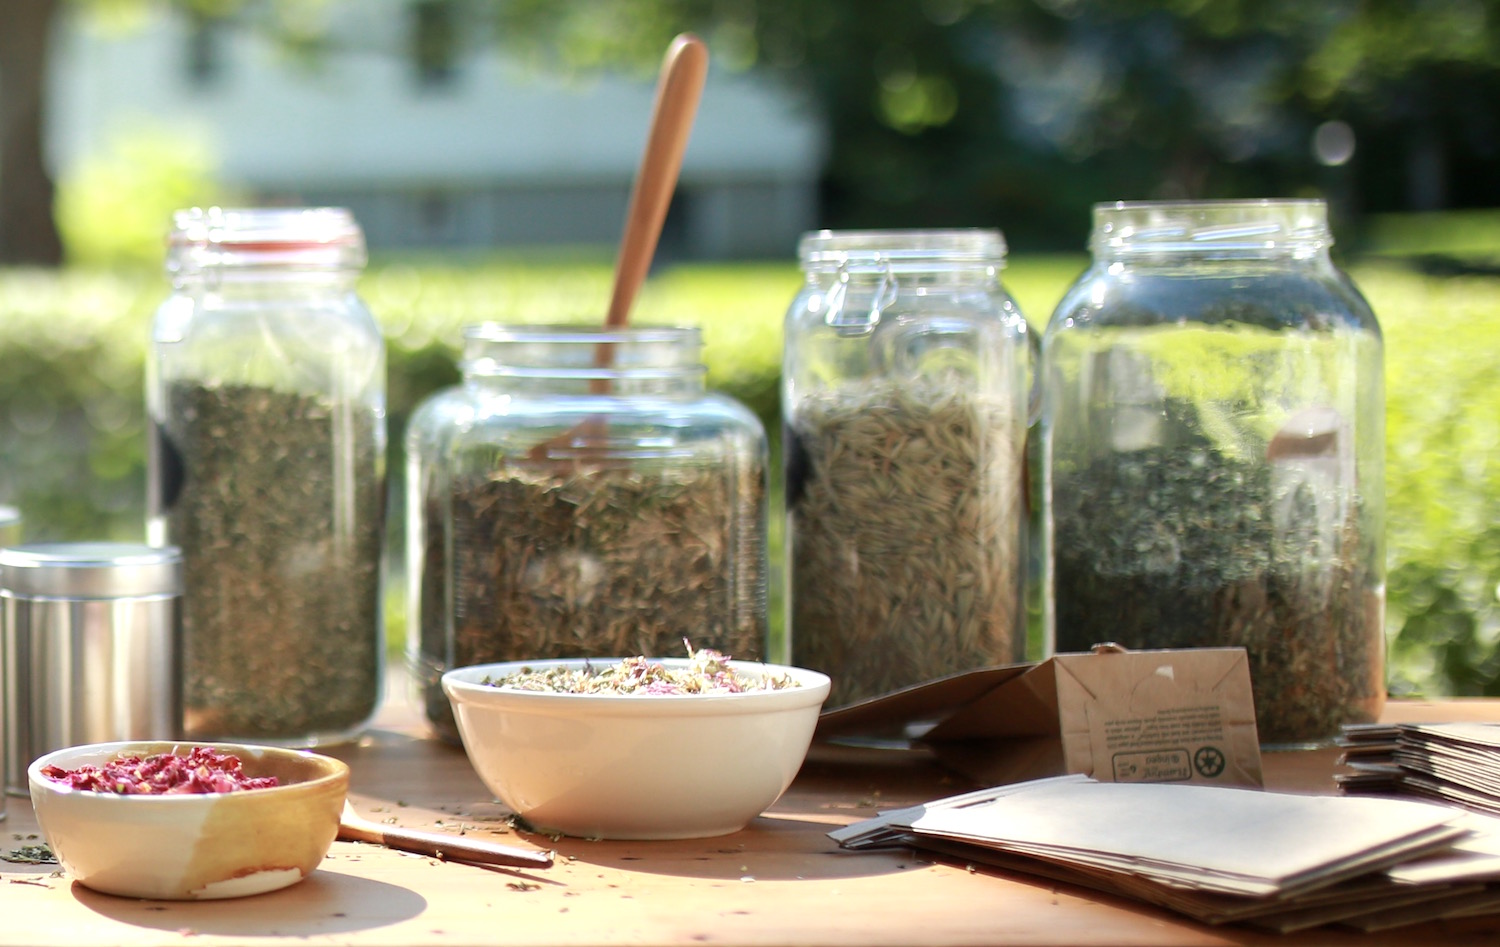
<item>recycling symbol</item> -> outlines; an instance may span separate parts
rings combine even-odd
[[[1199,774],[1206,778],[1216,777],[1224,771],[1226,764],[1226,758],[1223,752],[1214,746],[1203,746],[1196,751],[1193,758],[1194,767]]]

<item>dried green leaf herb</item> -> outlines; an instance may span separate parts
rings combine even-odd
[[[501,460],[490,475],[459,477],[427,497],[421,606],[420,652],[428,717],[447,737],[456,738],[451,709],[436,679],[445,668],[503,661],[678,654],[685,637],[705,647],[751,659],[762,655],[765,635],[765,471],[761,460],[744,458],[732,464],[635,466],[619,463],[566,465],[515,458]]]
[[[788,474],[789,549],[792,608],[790,635],[793,663],[826,672],[833,679],[830,707],[963,670],[1022,659],[1025,646],[1021,593],[1025,563],[1023,478],[1024,445],[1012,404],[976,392],[971,377],[941,375],[907,379],[868,378],[801,397],[789,421]]]
[[[1106,639],[1134,648],[1245,647],[1249,658],[1260,740],[1273,745],[1308,743],[1332,738],[1344,723],[1369,721],[1375,716],[1384,693],[1380,596],[1369,564],[1374,551],[1364,540],[1359,498],[1293,468],[1278,473],[1271,464],[1237,459],[1200,438],[1148,450],[1114,453],[1078,468],[1060,463],[1053,472],[1054,592],[1057,649],[1078,652]],[[1174,418],[1191,412],[1180,406],[1166,412]]]
[[[205,385],[177,383],[168,390],[168,438],[182,469],[182,485],[170,510],[169,536],[182,549],[184,563],[183,640],[186,722],[189,737],[295,740],[356,730],[374,712],[379,696],[383,646],[379,609],[379,566],[383,527],[384,469],[376,418],[367,406],[246,385]]]

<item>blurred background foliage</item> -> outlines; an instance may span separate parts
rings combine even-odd
[[[1002,220],[1014,245],[1069,251],[1083,245],[1089,205],[1102,199],[1320,195],[1329,198],[1344,234],[1368,213],[1500,205],[1500,110],[1500,2],[1493,0],[1119,0],[712,0],[492,0],[496,39],[546,68],[588,70],[623,63],[650,70],[672,34],[685,27],[702,31],[720,63],[779,76],[830,122],[832,149],[825,177],[825,217],[834,226],[927,226]]]
[[[1389,242],[1345,263],[1378,312],[1386,335],[1388,384],[1389,627],[1393,692],[1500,696],[1500,464],[1500,276],[1425,273],[1423,259],[1398,253],[1426,228],[1448,229],[1441,219],[1415,217],[1380,221]],[[144,270],[0,270],[0,440],[0,495],[23,508],[30,539],[139,538],[143,535],[145,445],[142,379],[150,317],[167,290],[161,276]],[[611,260],[583,255],[573,259],[482,258],[464,261],[411,258],[376,260],[361,283],[361,293],[377,315],[390,343],[390,407],[394,450],[405,418],[417,401],[458,378],[454,362],[461,326],[480,321],[594,320],[607,302]],[[782,316],[799,283],[792,263],[684,265],[664,269],[647,282],[636,318],[703,326],[710,384],[752,405],[774,435],[777,429]],[[1004,279],[1038,330],[1087,259],[1076,255],[1017,255]],[[390,548],[393,564],[400,563],[400,484],[393,480]],[[395,647],[403,630],[399,583],[392,583],[388,612]],[[1500,246],[1500,216],[1489,218],[1489,247]],[[1478,217],[1457,222],[1475,228]]]
[[[717,68],[772,76],[826,123],[831,147],[821,183],[824,224],[836,227],[956,226],[1004,221],[1013,243],[1042,251],[1081,247],[1092,202],[1113,199],[1323,195],[1330,200],[1341,234],[1355,236],[1372,213],[1500,206],[1500,0],[692,0],[412,0],[412,15],[442,7],[443,47],[382,51],[421,60],[501,49],[536,70],[582,73],[624,69],[649,76],[673,34],[691,28],[708,39]],[[40,134],[21,119],[46,108],[39,81],[47,45],[40,30],[66,6],[127,31],[146,8],[174,7],[183,17],[273,38],[285,60],[314,71],[340,41],[327,29],[335,3],[319,0],[10,0],[0,35],[0,71],[12,69],[11,92],[0,97],[11,169],[0,181],[0,219],[43,227],[53,184],[43,175]],[[213,194],[190,142],[186,148],[155,147],[158,190],[197,182],[199,194]],[[0,260],[44,262],[56,240],[0,229]],[[62,186],[95,194],[113,168],[93,167]],[[95,261],[99,250],[72,234],[66,243],[74,261]],[[139,142],[121,142],[116,156],[140,173]],[[88,205],[64,193],[59,217],[76,218]],[[16,92],[35,86],[35,100],[17,104]]]
[[[1390,680],[1393,692],[1500,696],[1500,257],[1500,162],[1500,0],[564,0],[426,0],[463,9],[462,45],[505,48],[537,69],[583,73],[612,68],[652,74],[670,37],[684,28],[702,32],[719,67],[773,75],[827,122],[831,147],[821,187],[822,222],[833,227],[1001,226],[1017,250],[1005,280],[1038,330],[1084,261],[1090,204],[1118,198],[1322,196],[1332,204],[1340,258],[1374,304],[1387,337]],[[21,506],[33,539],[141,538],[144,490],[143,361],[151,313],[167,290],[160,272],[163,224],[175,207],[242,199],[216,175],[212,150],[163,128],[136,126],[59,182],[26,183],[24,161],[0,177],[0,211],[22,220],[6,193],[44,202],[66,249],[67,268],[0,267],[0,499]],[[392,446],[411,407],[454,379],[459,327],[479,321],[597,320],[609,292],[609,253],[376,257],[360,288],[390,339]],[[711,384],[748,403],[776,430],[782,314],[799,281],[790,246],[783,261],[663,267],[647,285],[636,318],[704,326]],[[18,0],[0,16],[24,8],[86,7],[125,30],[153,2],[274,35],[289,57],[314,69],[325,50],[321,0]],[[30,241],[0,240],[0,261],[52,262]],[[396,598],[387,613],[399,643],[402,615]],[[25,44],[15,32],[0,29],[0,49]],[[399,514],[391,532],[393,561],[399,562]]]

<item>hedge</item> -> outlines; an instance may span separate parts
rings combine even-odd
[[[1376,309],[1386,336],[1388,419],[1388,624],[1393,692],[1435,695],[1500,695],[1500,276],[1430,276],[1398,262],[1369,259],[1348,267]],[[142,381],[151,314],[166,289],[155,273],[75,270],[0,270],[0,500],[21,507],[29,539],[140,539],[143,535],[145,446]],[[379,318],[390,344],[390,401],[393,445],[407,413],[420,398],[455,379],[454,356],[463,325],[486,320],[509,322],[592,321],[603,311],[609,288],[609,260],[442,259],[376,261],[361,284],[361,293]],[[696,324],[704,327],[709,383],[751,405],[775,432],[782,315],[800,280],[792,264],[673,266],[651,277],[638,303],[637,320]],[[1015,257],[1004,279],[1038,328],[1085,260],[1075,257]],[[392,582],[388,616],[394,645],[401,640],[399,583]],[[399,516],[392,516],[391,546],[399,555]],[[779,554],[779,530],[773,530],[773,555]]]

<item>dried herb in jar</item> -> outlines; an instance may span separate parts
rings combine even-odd
[[[260,739],[293,742],[356,730],[374,712],[379,696],[382,656],[379,608],[379,565],[383,525],[383,465],[373,414],[363,403],[339,403],[258,386],[188,384],[173,384],[166,415],[174,420],[166,434],[182,473],[181,487],[170,510],[170,539],[184,551],[184,695],[187,734],[197,737]]]
[[[459,477],[427,503],[421,642],[422,661],[431,674],[424,683],[428,717],[444,734],[453,735],[451,709],[436,680],[440,668],[506,661],[630,655],[663,656],[679,652],[685,637],[712,649],[752,657],[761,655],[765,635],[764,470],[759,461],[730,465],[627,466],[619,463],[567,465],[514,458],[502,460],[490,475]],[[451,599],[440,595],[445,567],[451,576]],[[448,601],[450,615],[428,604]],[[451,653],[444,624],[452,622]]]
[[[1060,462],[1052,474],[1054,594],[1058,651],[1081,651],[1108,639],[1134,648],[1245,647],[1248,653],[1260,740],[1268,744],[1298,744],[1331,738],[1343,723],[1370,720],[1384,690],[1379,598],[1369,575],[1357,499],[1343,486],[1294,467],[1280,471],[1267,462],[1242,459],[1200,437],[1178,437],[1173,445],[1112,454],[1077,468]],[[1175,419],[1191,412],[1178,405],[1166,413]]]
[[[933,376],[910,379],[873,378],[802,396],[789,423],[788,472],[792,613],[790,633],[793,663],[823,671],[833,679],[830,707],[959,671],[1022,659],[1025,645],[1021,598],[1024,551],[1023,445],[1011,404],[975,391],[972,379]]]

